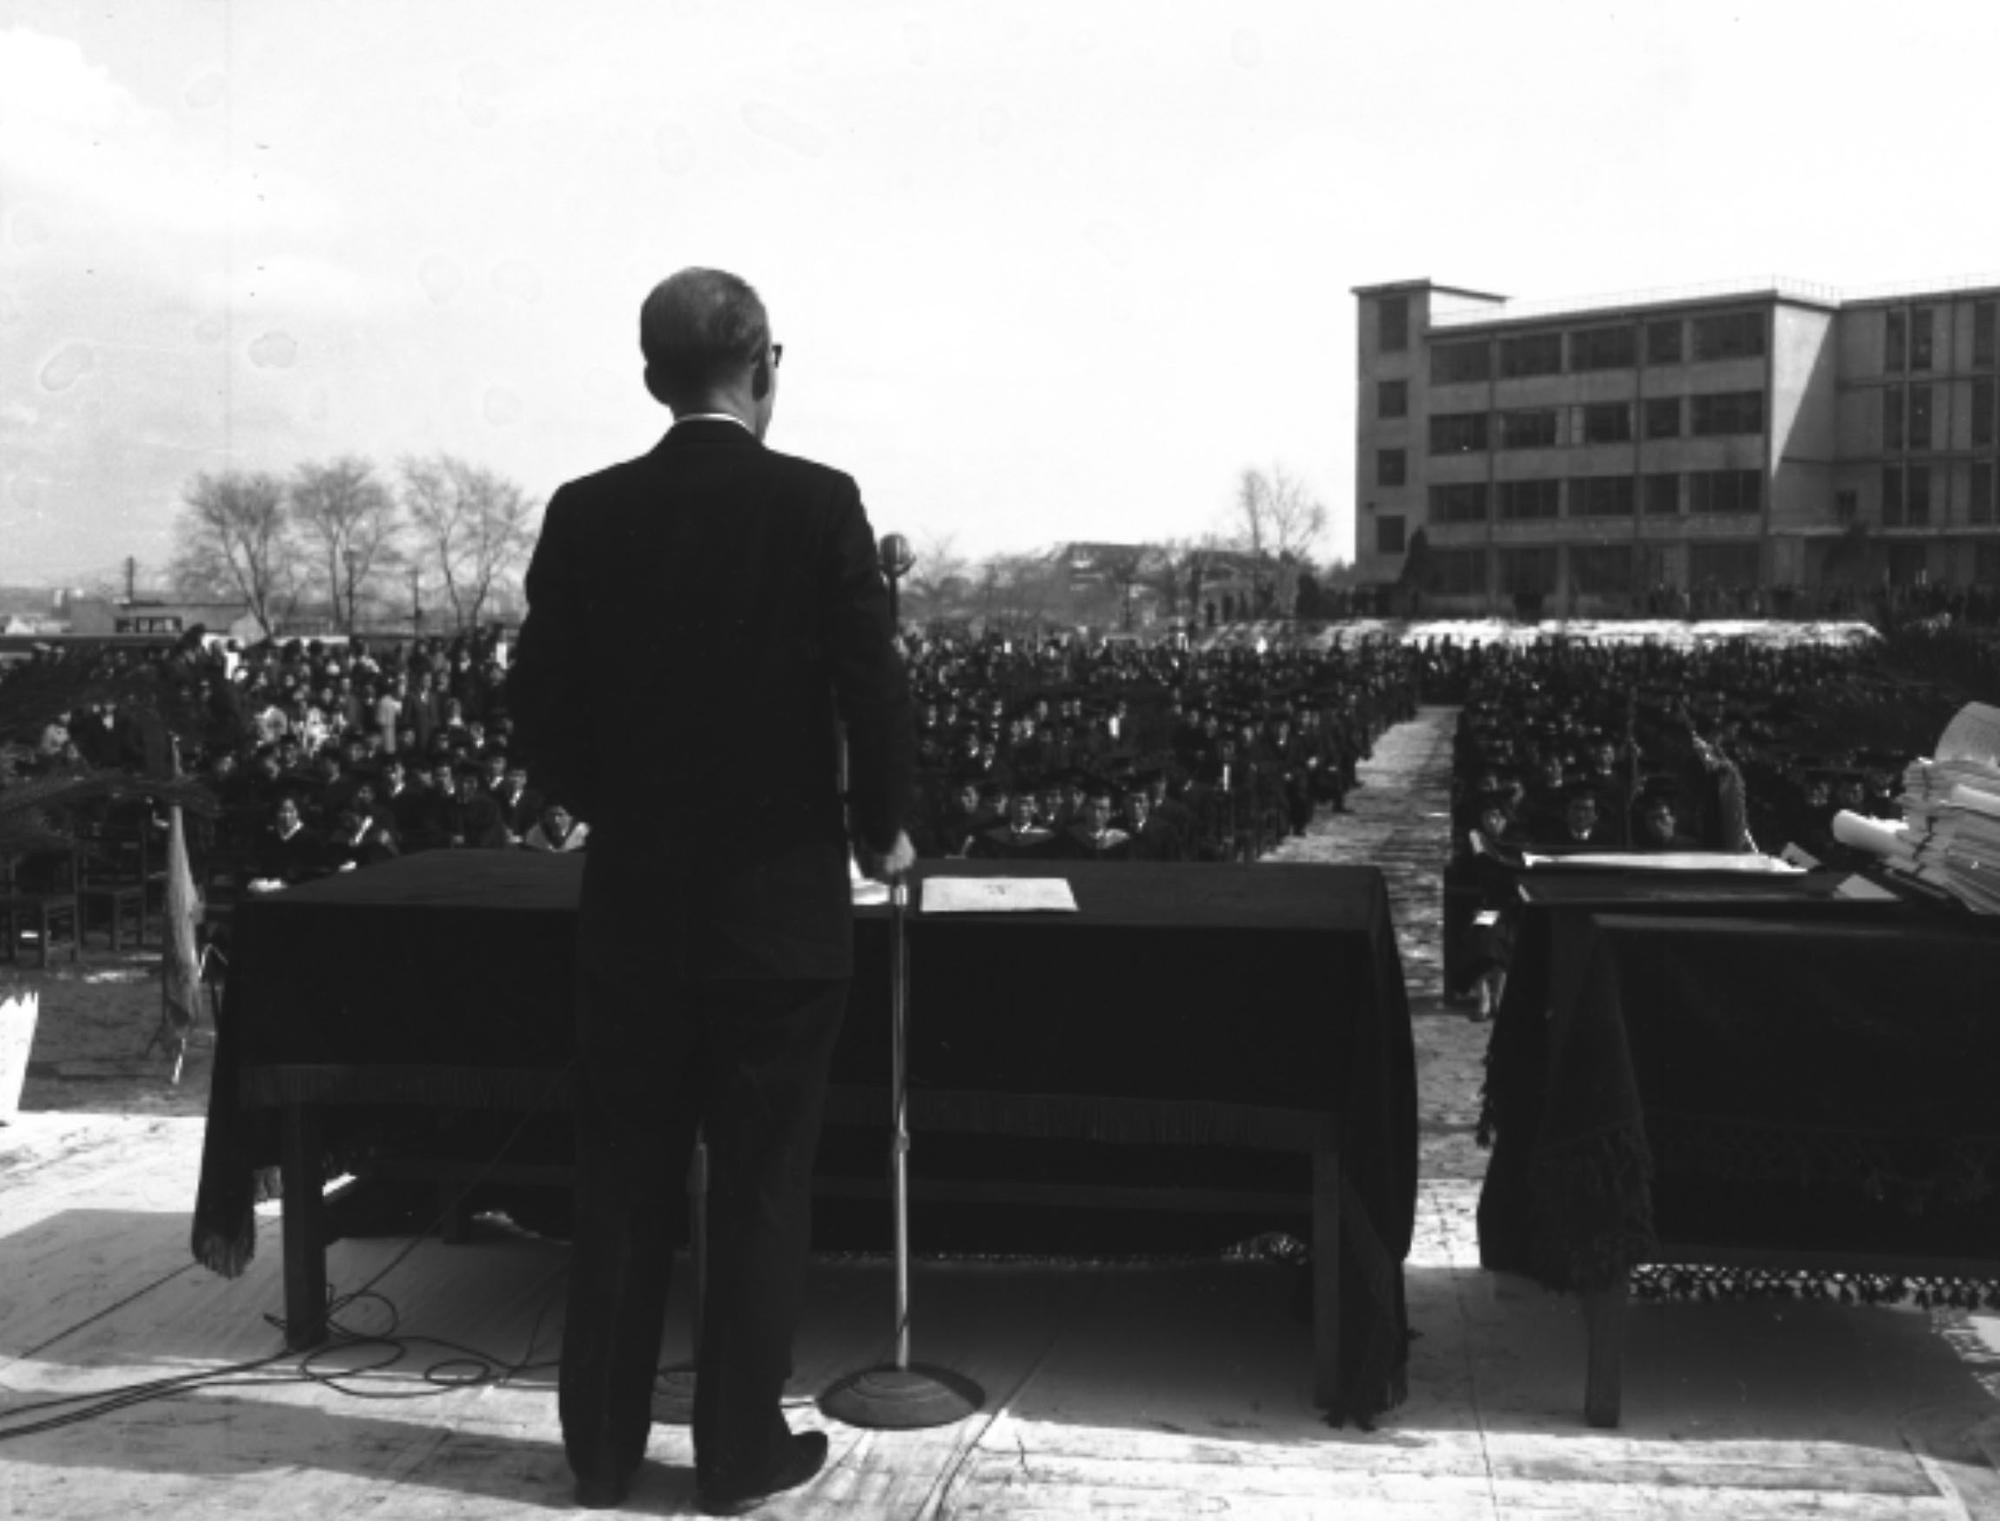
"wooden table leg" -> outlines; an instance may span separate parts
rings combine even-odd
[[[1317,1408],[1337,1411],[1340,1406],[1340,1160],[1337,1138],[1328,1133],[1313,1151],[1311,1270],[1312,1274],[1313,1376],[1313,1402]]]
[[[288,1349],[307,1350],[327,1340],[324,1180],[322,1117],[316,1104],[294,1103],[284,1106],[281,1169],[286,1338]]]
[[[1608,1288],[1584,1292],[1583,1301],[1588,1350],[1585,1408],[1586,1421],[1591,1427],[1614,1428],[1621,1423],[1622,1363],[1628,1290],[1626,1277],[1622,1275]]]

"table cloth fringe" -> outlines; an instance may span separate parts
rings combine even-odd
[[[1917,1274],[1903,1275],[1704,1264],[1686,1265],[1648,1263],[1631,1269],[1630,1292],[1641,1299],[1698,1301],[1779,1299],[1873,1305],[1911,1303],[1923,1308],[2000,1309],[2000,1279],[1975,1279]]]

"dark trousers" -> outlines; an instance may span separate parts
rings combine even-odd
[[[558,1399],[566,1453],[578,1478],[618,1478],[638,1467],[645,1451],[676,1231],[671,1226],[699,1126],[710,1156],[707,1301],[698,1340],[693,1436],[699,1482],[730,1487],[767,1477],[788,1454],[789,1430],[780,1408],[801,1308],[810,1229],[811,1178],[831,1055],[845,1008],[847,981],[760,981],[629,985],[604,974],[586,973],[582,995],[577,1121],[576,1217]]]

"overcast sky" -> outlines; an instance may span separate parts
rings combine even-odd
[[[1355,285],[1422,276],[1537,299],[1777,273],[1845,287],[2000,270],[2000,204],[1988,173],[2000,6],[1405,4],[796,1],[154,0],[118,5],[0,0],[0,583],[86,579],[136,555],[146,578],[166,566],[180,489],[195,471],[449,450],[511,475],[541,499],[565,478],[647,449],[667,419],[640,389],[635,311],[653,281],[688,263],[736,269],[761,289],[786,352],[772,444],[852,471],[876,525],[976,555],[1061,542],[1194,535],[1219,524],[1244,466],[1280,464],[1309,483],[1334,514],[1325,554],[1352,554]]]

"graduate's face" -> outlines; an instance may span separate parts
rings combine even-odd
[[[1643,816],[1643,826],[1649,839],[1655,843],[1664,844],[1674,837],[1676,820],[1671,806],[1657,805],[1648,809]]]

